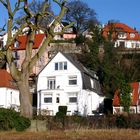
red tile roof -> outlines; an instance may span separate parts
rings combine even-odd
[[[130,84],[132,89],[132,104],[130,105],[138,105],[140,102],[139,98],[140,94],[140,90],[139,92],[140,88],[140,83],[139,82],[135,82]],[[120,103],[118,90],[117,90],[114,95],[113,102],[113,106],[120,106]]]
[[[139,31],[137,31],[134,29],[125,24],[121,23],[112,23],[105,25],[105,27],[103,29],[103,36],[106,37],[107,37],[107,35],[110,29],[111,30],[112,29],[114,31],[113,36],[114,39],[117,38],[116,33],[121,32],[126,33],[127,34],[127,38],[124,39],[127,40],[140,40],[140,36],[138,32]],[[134,38],[130,37],[130,33],[134,33],[135,35],[135,37]]]
[[[13,46],[13,50],[25,50],[27,38],[27,35],[22,35],[24,36],[19,36],[17,40],[19,43],[19,47],[15,48]],[[34,49],[38,49],[40,46],[45,36],[45,34],[36,34],[35,37],[33,48]]]
[[[8,88],[17,89],[16,84],[15,85],[14,81],[11,76],[6,70],[2,69],[0,69],[0,87],[7,87]]]

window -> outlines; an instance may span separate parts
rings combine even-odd
[[[134,38],[135,36],[135,34],[134,33],[130,33],[130,38]]]
[[[118,38],[126,38],[126,33],[120,32],[118,34]]]
[[[45,97],[44,99],[44,103],[52,103],[52,97]]]
[[[90,79],[91,84],[91,88],[94,89],[95,89],[95,81],[92,79]]]
[[[52,103],[52,94],[44,94],[44,103]]]
[[[14,44],[14,48],[18,48],[19,46],[19,42],[17,40]]]
[[[73,93],[68,93],[69,101],[69,103],[77,103],[77,93],[75,92]]]
[[[69,85],[77,85],[77,76],[69,76]]]
[[[69,97],[69,103],[77,103],[77,97]]]
[[[56,85],[55,78],[56,77],[49,77],[47,81],[47,88],[50,89],[55,89],[55,85],[56,87],[55,83]]]
[[[120,47],[125,47],[125,42],[124,41],[120,41],[119,44]]]
[[[56,62],[55,65],[55,70],[67,70],[67,62]]]
[[[60,103],[60,94],[57,94],[56,97],[56,103]]]

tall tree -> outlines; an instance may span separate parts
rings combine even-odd
[[[99,23],[96,17],[96,14],[94,10],[89,8],[87,4],[81,1],[77,0],[74,0],[72,1],[67,4],[68,10],[66,14],[66,20],[70,21],[71,22],[75,22],[75,26],[77,30],[78,35],[79,34],[88,29],[88,27],[92,25],[92,24],[94,25],[98,23]]]
[[[46,8],[49,6],[47,0],[46,0],[44,4],[41,13],[39,10],[37,13],[33,13],[29,8],[28,0],[17,0],[15,4],[15,7],[12,6],[12,2],[9,1],[11,0],[0,0],[0,2],[6,9],[8,14],[7,27],[7,40],[5,49],[1,52],[6,55],[5,56],[10,70],[10,72],[17,85],[20,92],[20,105],[21,115],[30,118],[32,117],[32,106],[30,98],[29,81],[29,77],[33,67],[45,50],[45,49],[56,34],[54,31],[56,24],[60,22],[67,10],[66,6],[65,8],[66,0],[53,0],[53,2],[57,3],[60,7],[60,11],[58,15],[54,16],[51,12],[47,11],[46,13]],[[28,26],[28,31],[26,32],[27,36],[25,57],[23,62],[21,65],[21,70],[17,69],[16,64],[15,66],[14,59],[12,53],[12,45],[13,47],[15,41],[18,37],[18,36],[23,34],[23,29]],[[43,42],[37,53],[33,56],[32,53],[32,48],[34,44],[35,34],[37,30],[43,30],[46,35],[46,37]],[[12,33],[12,29],[14,25],[15,21],[15,15],[22,7],[23,6],[25,12],[25,16],[22,18],[25,20],[24,24],[20,25],[17,32],[16,32],[13,37]],[[52,16],[53,18],[53,23],[45,28],[40,27],[39,23],[41,18],[44,17],[48,18],[48,16]],[[64,27],[61,33],[59,34],[62,34],[66,28],[71,27],[71,23],[70,25]],[[31,18],[35,21],[34,23],[30,20]]]
[[[129,113],[131,102],[131,86],[127,83],[125,83],[127,82],[123,80],[120,85],[119,93],[120,99],[120,104],[124,107],[124,111],[128,113]]]

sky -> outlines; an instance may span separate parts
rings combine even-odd
[[[109,20],[113,20],[118,21],[124,23],[133,28],[135,27],[139,32],[140,30],[140,0],[81,0],[85,3],[87,3],[90,8],[95,10],[96,14],[97,14],[97,18],[101,23],[102,24],[106,24]],[[6,22],[6,12],[0,3],[0,26]],[[9,0],[13,2],[17,0]],[[57,8],[54,8],[54,10],[57,10]]]
[[[124,23],[133,28],[135,27],[139,32],[140,30],[140,0],[81,0],[86,3],[87,3],[90,8],[95,10],[96,14],[97,14],[97,18],[102,24],[106,24],[109,20],[113,20],[118,21],[122,23]]]

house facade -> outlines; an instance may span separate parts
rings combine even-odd
[[[27,35],[22,35],[24,36],[19,36],[17,40],[16,40],[12,49],[13,49],[13,53],[14,61],[16,65],[16,66],[19,70],[21,69],[21,65],[23,62],[25,58],[26,48]],[[43,54],[39,59],[33,68],[32,73],[32,74],[36,74],[39,73],[40,70],[45,66],[48,61],[48,52],[47,47]],[[35,36],[34,43],[32,51],[32,57],[34,56],[42,44],[45,38],[45,34],[36,34]]]
[[[132,92],[130,93],[131,95],[131,100],[132,100],[130,108],[130,113],[132,113],[139,114],[140,112],[140,84],[139,82],[135,82],[130,84],[132,89]],[[120,104],[119,94],[117,90],[114,95],[113,102],[113,114],[118,114],[123,113],[123,108]]]
[[[19,91],[16,86],[16,85],[11,76],[6,70],[2,69],[0,71],[0,108],[13,108],[17,111],[20,111],[18,110],[20,105],[19,96]]]
[[[76,37],[76,28],[74,26],[70,26],[72,27],[68,27],[67,30],[66,28],[63,34],[59,35],[60,34],[56,35],[55,35],[54,40],[64,40],[75,39]],[[69,25],[67,22],[60,22],[62,23],[57,23],[56,27],[54,28],[54,32],[56,33],[60,33],[63,29],[65,27]],[[48,26],[51,26],[53,22],[52,20],[52,23]]]
[[[99,82],[97,77],[96,74],[91,72],[84,67],[78,62],[73,58],[75,57],[71,55],[73,54],[69,54],[58,52],[44,68],[39,74],[38,76],[37,87],[37,100],[38,98],[37,105],[38,113],[44,114],[44,110],[46,115],[55,115],[58,111],[58,107],[61,106],[67,106],[67,115],[79,114],[80,115],[84,116],[93,114],[93,112],[98,111],[98,110],[100,106],[103,102],[104,98],[101,91]]]
[[[112,33],[112,37],[115,41],[115,45],[113,46],[117,47],[124,48],[132,49],[136,48],[140,48],[140,35],[136,29],[134,29],[123,23],[113,22],[112,23],[110,22],[104,26],[103,29],[103,35],[106,39],[110,33],[111,35]]]

